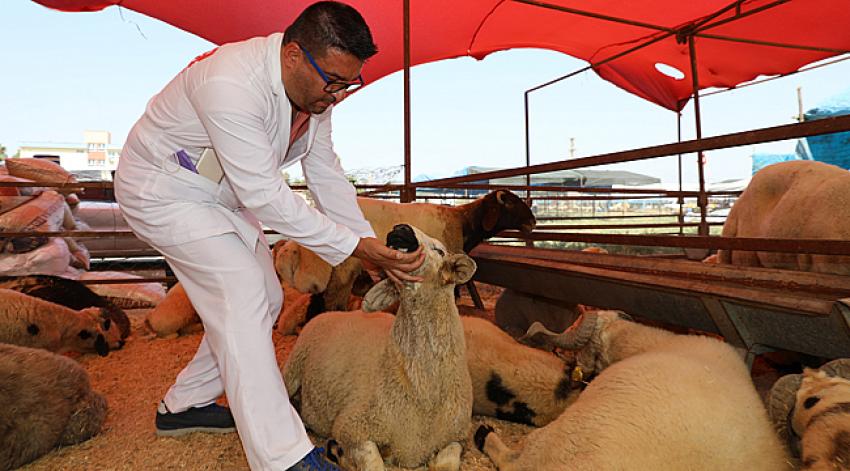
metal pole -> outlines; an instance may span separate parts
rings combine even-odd
[[[529,109],[529,93],[527,90],[524,94],[525,129],[525,161],[526,167],[530,167],[530,132]],[[530,194],[530,190],[526,190],[526,196],[527,204],[531,205]],[[526,186],[530,186],[530,173],[526,173]]]
[[[530,126],[529,103],[529,93],[527,90],[524,94],[525,125],[525,158],[526,168],[530,167]],[[532,205],[531,193],[530,188],[526,188],[526,203],[530,209]],[[531,174],[526,172],[526,186],[531,187]],[[526,240],[526,247],[534,247],[534,242],[530,240]]]
[[[404,104],[404,187],[400,195],[400,202],[409,202],[415,200],[415,189],[411,188],[411,127],[410,104],[410,67],[411,63],[410,50],[410,0],[404,0],[403,5],[403,37],[404,59],[403,84],[404,94],[403,98]]]
[[[678,196],[679,210],[678,218],[679,226],[679,232],[681,236],[684,232],[684,198],[681,194]],[[681,152],[678,156],[678,180],[679,186],[678,188],[679,192],[683,192],[683,176],[682,155]],[[682,116],[680,110],[677,114],[677,142],[681,142],[682,138],[682,131],[681,120]]]
[[[700,105],[699,98],[699,87],[696,52],[695,45],[695,38],[692,34],[688,39],[692,78],[696,131],[696,140],[700,141],[702,138]],[[705,192],[704,158],[704,154],[701,149],[698,153],[698,165],[699,187],[698,205],[700,209],[699,235],[703,236],[707,236],[709,232],[706,217],[707,198]]]

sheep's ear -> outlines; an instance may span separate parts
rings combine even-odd
[[[273,256],[274,266],[279,277],[282,281],[291,286],[295,287],[295,271],[300,262],[300,250],[293,250],[294,246],[286,247],[287,241],[280,240],[276,243],[273,249]]]
[[[362,310],[366,312],[372,312],[381,311],[387,308],[399,300],[399,293],[397,288],[393,282],[389,279],[384,279],[372,287],[366,294],[363,299]]]
[[[441,278],[445,284],[463,284],[470,280],[474,274],[477,267],[474,261],[468,256],[464,254],[452,254],[444,260],[440,272]]]

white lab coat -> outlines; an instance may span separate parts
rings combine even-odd
[[[283,303],[280,286],[258,221],[309,248],[334,266],[350,255],[361,237],[375,236],[356,203],[355,190],[345,178],[331,142],[331,110],[310,117],[308,132],[289,147],[291,107],[281,82],[280,55],[282,33],[221,46],[214,53],[186,68],[149,102],[145,112],[130,132],[121,156],[115,182],[115,194],[132,231],[164,254],[204,323],[205,336],[193,360],[183,370],[165,396],[164,403],[172,413],[209,404],[225,391],[252,470],[286,470],[313,448],[298,415],[290,405],[275,358],[270,331]],[[219,184],[180,166],[173,153],[183,149],[195,163],[204,147],[214,147],[226,176]],[[319,211],[310,207],[283,182],[279,169],[300,162]]]
[[[140,237],[157,246],[173,245],[228,232],[237,232],[249,247],[253,247],[259,230],[256,225],[233,213],[245,208],[268,227],[312,250],[334,266],[349,256],[361,237],[375,236],[356,203],[354,187],[345,178],[331,140],[331,107],[320,115],[310,115],[308,132],[289,149],[291,106],[281,82],[280,52],[282,32],[221,46],[214,53],[186,68],[149,102],[144,114],[131,131],[120,160],[130,162],[118,171],[126,176],[115,191],[133,196],[120,202],[127,213],[145,213],[145,224],[134,228]],[[221,184],[216,184],[178,165],[173,153],[182,148],[196,162],[204,147],[214,147],[224,170],[225,177]],[[284,183],[279,170],[301,161],[304,175],[319,210],[312,209]],[[141,172],[132,171],[130,163],[142,164]],[[194,205],[180,204],[187,201],[204,205],[201,211]],[[176,219],[183,222],[176,225],[168,223]]]

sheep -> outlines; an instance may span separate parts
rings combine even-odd
[[[188,334],[202,329],[201,320],[190,301],[182,284],[177,282],[168,292],[163,300],[154,308],[147,313],[145,324],[161,338],[174,338],[181,334]]]
[[[291,399],[300,405],[301,419],[317,434],[334,438],[329,448],[345,467],[363,471],[384,470],[384,460],[405,467],[417,467],[428,461],[430,469],[445,471],[458,470],[460,466],[461,444],[469,430],[472,412],[472,385],[467,367],[463,329],[454,300],[453,286],[471,279],[476,265],[466,254],[448,254],[442,243],[407,225],[398,225],[388,236],[388,245],[401,249],[415,250],[420,243],[426,256],[422,266],[411,273],[423,277],[423,282],[404,282],[399,289],[389,280],[380,281],[365,295],[362,312],[332,312],[321,314],[306,324],[284,366],[284,382]],[[401,302],[397,315],[376,311],[397,301]]]
[[[496,190],[468,204],[453,207],[426,203],[397,203],[362,197],[358,198],[358,203],[365,217],[370,223],[378,239],[383,239],[396,224],[403,222],[419,227],[426,234],[444,243],[449,253],[468,253],[481,242],[507,229],[518,229],[528,235],[536,226],[536,219],[524,201],[508,190]],[[325,310],[345,310],[354,284],[363,268],[358,259],[351,257],[332,270],[330,265],[314,255],[304,255],[309,249],[302,249],[299,255],[289,260],[284,259],[293,255],[293,250],[281,252],[276,261],[279,275],[284,281],[298,273],[304,282],[291,284],[303,292],[302,285],[310,282],[314,292],[322,293]]]
[[[317,315],[328,310],[329,305],[335,310],[351,310],[353,286],[362,269],[359,260],[351,256],[339,265],[334,267],[320,259],[316,254],[293,241],[278,241],[273,248],[273,256],[275,268],[283,284],[293,288],[301,293],[310,293],[310,300],[301,323],[308,321]],[[288,322],[292,328],[286,330],[294,332],[294,322]]]
[[[772,387],[767,399],[767,403],[771,418],[781,438],[785,439],[793,454],[802,457],[803,470],[850,470],[850,359],[840,359],[829,362],[817,370],[806,368],[803,373],[783,376]]]
[[[481,242],[507,229],[518,229],[527,234],[532,232],[536,224],[536,219],[524,201],[510,191],[502,189],[492,192],[470,203],[453,207],[426,203],[412,203],[402,204],[370,198],[358,197],[358,203],[365,217],[370,223],[377,237],[382,240],[396,224],[403,222],[419,227],[425,233],[443,242],[450,253],[469,252]]]
[[[87,285],[92,291],[105,298],[117,306],[126,309],[150,308],[154,307],[165,298],[166,292],[161,283],[152,282],[118,283],[98,283],[94,281],[105,280],[117,280],[140,279],[144,277],[123,272],[111,271],[82,272],[78,278],[82,281],[88,281]]]
[[[474,317],[462,316],[466,344],[467,362],[473,389],[473,413],[540,427],[556,419],[578,396],[584,384],[572,378],[574,360],[567,363],[550,353],[521,344],[489,321]]]
[[[9,289],[0,289],[0,342],[49,350],[57,353],[74,352],[95,352],[105,357],[111,349],[121,348],[124,343],[117,328],[109,319],[102,319],[101,308],[89,308],[78,311]]]
[[[576,303],[533,296],[507,287],[502,293],[497,300],[494,311],[495,323],[503,330],[515,338],[521,338],[533,322],[542,322],[548,329],[560,331],[568,327],[575,321],[583,307]]]
[[[76,310],[92,307],[101,307],[104,319],[110,319],[119,328],[121,339],[125,339],[129,336],[131,328],[130,320],[125,312],[104,298],[96,294],[80,282],[52,275],[29,275],[31,276],[8,277],[0,277],[0,288],[10,289]]]
[[[178,336],[193,333],[204,329],[201,320],[188,297],[182,284],[178,282],[168,292],[164,300],[148,313],[144,322],[159,338],[174,338]],[[314,299],[311,295],[302,293],[284,283],[280,283],[284,294],[284,301],[278,319],[276,330],[282,335],[291,335],[296,333],[298,327],[304,323]],[[348,306],[355,310],[359,305],[355,302]]]
[[[107,414],[107,403],[104,397],[91,390],[88,375],[82,367],[70,358],[41,350],[0,343],[0,437],[0,470],[15,469],[38,458],[56,447],[77,444],[90,438],[99,432]]]
[[[847,170],[817,161],[789,161],[768,166],[758,172],[732,208],[723,227],[722,236],[727,237],[751,237],[799,239],[829,239],[850,240],[850,174]],[[850,275],[850,256],[846,256],[725,250],[719,250],[718,255],[719,263],[749,266],[788,269],[845,275]]]
[[[529,328],[526,340],[537,340],[542,332],[544,343],[575,351],[578,375],[587,380],[596,375],[574,403],[549,425],[533,431],[526,437],[524,449],[518,452],[508,449],[489,426],[481,426],[475,433],[475,442],[501,470],[558,470],[659,469],[776,471],[790,468],[786,453],[774,431],[744,363],[730,346],[715,338],[675,334],[626,320],[618,311],[594,311],[583,314],[575,324],[562,334],[554,334],[537,322]]]

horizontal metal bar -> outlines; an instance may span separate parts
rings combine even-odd
[[[94,238],[103,237],[135,237],[134,232],[127,230],[121,231],[70,231],[36,232],[0,232],[0,238],[38,237],[36,236],[53,237],[69,237],[86,238],[90,237]]]
[[[471,183],[461,185],[455,185],[435,187],[427,186],[428,188],[461,189],[493,190],[504,189],[512,191],[524,191],[529,190],[533,192],[570,192],[593,193],[638,194],[659,194],[673,196],[695,197],[699,195],[699,191],[682,191],[647,188],[610,188],[544,185],[504,185],[496,183],[485,184]],[[715,191],[713,192],[706,192],[707,195],[738,195],[742,191]],[[418,182],[413,185],[420,185],[427,182]]]
[[[541,232],[535,231],[528,235],[523,235],[517,231],[506,231],[499,234],[504,237],[515,237],[529,240],[604,243],[624,245],[653,246],[688,248],[699,248],[792,253],[824,254],[833,255],[850,255],[850,240],[820,239],[782,239],[684,235],[680,236],[570,233]]]
[[[660,31],[672,33],[677,32],[674,28],[637,21],[588,11],[571,8],[533,0],[511,0],[517,3],[521,3],[529,5],[587,17],[596,19],[639,27]]]
[[[772,47],[804,50],[840,54],[845,54],[849,52],[848,50],[814,46],[792,44],[758,40],[752,39],[702,33],[697,33],[696,36],[704,38],[726,41],[757,45]]]
[[[850,115],[840,116],[802,122],[705,138],[611,153],[588,157],[481,173],[416,183],[415,186],[424,187],[438,187],[465,182],[496,179],[521,175],[528,173],[535,174],[633,161],[733,147],[840,132],[850,131]]]
[[[78,280],[80,283],[88,285],[111,284],[121,284],[149,282],[155,282],[166,283],[174,281],[177,281],[176,277],[167,277],[153,277],[133,278],[117,279],[119,278],[111,279],[94,279]]]
[[[546,221],[584,220],[587,219],[622,219],[645,218],[665,218],[676,219],[680,215],[677,213],[670,213],[666,214],[649,214],[627,215],[605,215],[569,216],[535,217],[538,223]],[[542,226],[546,228],[550,226]]]
[[[658,227],[699,227],[699,222],[688,222],[681,224],[673,222],[667,223],[660,223],[634,224],[550,224],[538,225],[536,229],[541,229],[545,231],[570,230],[605,229],[650,229]],[[709,223],[709,225],[723,225],[723,223]]]

